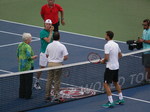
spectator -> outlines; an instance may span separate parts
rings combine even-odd
[[[39,62],[40,68],[45,68],[47,65],[47,58],[45,52],[47,45],[51,42],[52,42],[53,39],[52,38],[54,27],[52,25],[52,21],[49,19],[47,19],[44,24],[44,29],[41,30],[40,35],[41,44],[40,55]],[[35,89],[41,89],[40,83],[39,83],[42,72],[39,72],[38,71],[37,76],[34,86]]]
[[[56,1],[54,0],[47,0],[48,4],[46,4],[43,6],[42,6],[41,10],[40,14],[41,12],[41,16],[44,21],[48,19],[51,19],[54,27],[54,32],[58,32],[59,28],[58,29],[59,23],[59,13],[60,11],[60,16],[61,16],[60,20],[62,25],[65,25],[64,16],[64,11],[62,7],[58,4],[53,3]]]
[[[148,49],[149,48],[150,50],[150,20],[149,19],[145,19],[144,21],[143,19],[143,25],[142,23],[143,27],[143,30],[144,28],[142,38],[140,39],[138,39],[138,41],[143,43],[143,49]],[[146,52],[143,54],[142,61],[145,68],[146,73],[145,80],[144,82],[149,83],[150,83],[150,51],[148,52]]]
[[[63,61],[68,59],[68,52],[65,46],[59,42],[60,38],[60,36],[58,32],[55,32],[53,38],[53,42],[48,45],[46,50],[46,54],[48,58],[48,67],[61,66]],[[55,100],[59,100],[59,95],[60,85],[61,69],[58,69],[54,70],[50,70],[48,74],[46,86],[46,92],[45,97],[46,101],[50,101],[51,99],[51,93],[50,95],[52,88],[52,83],[54,83],[54,90]]]
[[[105,56],[104,59],[101,60],[101,63],[106,63],[106,67],[104,75],[104,87],[108,96],[108,103],[104,104],[103,107],[109,108],[114,106],[116,104],[120,104],[124,103],[123,95],[122,94],[120,85],[118,83],[118,78],[119,64],[118,59],[122,57],[122,54],[120,49],[117,43],[116,43],[112,40],[114,35],[115,34],[111,31],[107,31],[106,34],[105,38],[107,41],[107,42],[104,47]],[[112,83],[112,81],[115,87],[118,92],[119,98],[119,100],[118,100],[114,103],[112,96],[111,90],[109,84]]]
[[[22,36],[23,42],[20,44],[19,45],[17,51],[17,56],[19,64],[19,71],[23,71],[32,70],[33,68],[34,59],[38,58],[37,57],[37,55],[34,55],[33,51],[30,45],[29,44],[31,43],[32,37],[30,33],[23,33],[23,38]],[[30,73],[26,74],[21,74],[20,77],[20,81],[19,94],[19,98],[21,98],[30,99],[32,94],[32,85],[33,77],[33,73]]]

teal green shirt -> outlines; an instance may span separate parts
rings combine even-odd
[[[146,30],[143,30],[143,34],[142,39],[146,40],[150,40],[150,29]],[[143,49],[147,49],[150,48],[150,44],[148,43],[144,43],[143,41]],[[145,52],[149,54],[150,54],[150,52]]]
[[[33,60],[31,57],[34,56],[34,53],[30,45],[29,45],[24,42],[22,42],[22,43],[18,45],[17,51],[17,55],[19,63],[19,71],[23,71],[30,70],[33,66],[34,61]]]
[[[44,38],[48,38],[50,33],[50,32],[44,29],[43,30],[42,29],[40,33],[41,47],[40,52],[45,53],[46,48],[49,43],[47,43],[44,39]],[[51,44],[52,40],[52,38],[50,42]]]

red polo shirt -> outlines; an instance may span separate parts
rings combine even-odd
[[[51,19],[52,20],[52,24],[56,24],[59,20],[58,13],[59,11],[63,11],[63,9],[60,5],[56,4],[53,4],[52,8],[51,6],[50,8],[48,4],[45,4],[45,5],[41,7],[41,13],[40,11],[41,15],[45,16],[44,17],[44,21],[47,19]]]

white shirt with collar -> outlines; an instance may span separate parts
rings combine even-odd
[[[55,39],[52,43],[48,44],[47,48],[46,49],[46,55],[48,55],[48,62],[57,62],[55,63],[63,62],[64,58],[64,56],[68,55],[68,52],[66,47],[58,41],[55,41]]]
[[[106,63],[106,68],[109,68],[111,70],[115,70],[119,69],[119,64],[118,60],[119,56],[118,58],[118,53],[121,52],[121,51],[118,44],[112,40],[110,40],[105,44],[104,49],[105,54],[109,54],[109,59]]]

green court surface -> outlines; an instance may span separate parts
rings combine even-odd
[[[105,31],[110,30],[114,31],[115,35],[115,40],[118,40],[125,41],[129,39],[136,39],[137,37],[141,37],[142,31],[142,27],[141,22],[142,24],[143,19],[148,18],[150,17],[150,0],[54,0],[63,7],[65,11],[65,19],[66,25],[64,26],[60,26],[60,29],[64,31],[74,32],[77,33],[89,35],[100,37],[104,37],[105,33]],[[1,19],[18,22],[28,24],[39,26],[43,26],[43,21],[40,16],[40,10],[41,6],[47,3],[47,0],[0,0],[0,19]]]

